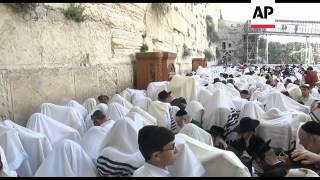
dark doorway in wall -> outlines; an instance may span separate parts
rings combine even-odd
[[[226,43],[224,41],[222,44],[222,49],[225,50],[226,48]]]

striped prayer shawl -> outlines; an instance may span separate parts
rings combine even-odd
[[[237,134],[234,130],[239,123],[239,119],[240,111],[236,111],[238,110],[232,108],[231,111],[232,112],[228,115],[228,119],[227,122],[224,127],[224,135],[227,143],[236,139],[237,135]]]
[[[171,106],[169,109],[169,111],[171,123],[170,127],[172,132],[175,134],[179,132],[176,131],[178,130],[177,125],[177,124],[174,117],[175,117],[173,114],[173,110]]]
[[[113,161],[106,157],[102,156],[100,156],[97,160],[97,164],[98,176],[107,177],[128,177],[133,175],[134,171],[138,169],[138,168],[126,163],[124,163]]]

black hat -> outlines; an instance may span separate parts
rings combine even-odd
[[[170,96],[171,92],[172,91],[168,92],[164,90],[162,91],[158,94],[158,98],[159,100],[163,100]]]
[[[320,123],[313,121],[309,121],[307,122],[300,127],[306,132],[313,135],[320,135]]]
[[[252,157],[252,161],[253,160],[257,158],[264,159],[265,155],[265,152],[269,151],[271,149],[270,145],[271,139],[266,142],[259,138],[255,138],[254,141],[250,142],[250,143],[247,149],[248,154]]]
[[[179,109],[181,110],[177,111],[176,116],[180,117],[188,114],[187,113],[184,109],[183,109]]]
[[[208,132],[215,137],[218,136],[224,137],[224,129],[221,127],[213,125],[210,129],[211,130],[207,130],[207,132]]]
[[[236,132],[241,133],[251,131],[255,129],[260,123],[258,120],[252,119],[249,117],[245,117],[240,120],[240,123],[235,129]]]
[[[94,120],[98,119],[102,119],[106,117],[105,113],[101,112],[103,111],[97,110],[91,115],[91,119]]]
[[[147,125],[149,126],[145,126],[139,130],[138,137],[138,141],[139,149],[141,153],[146,160],[149,160],[152,153],[162,150],[164,146],[173,141],[174,141],[175,137],[173,133],[168,129],[164,127],[162,127],[151,125]]]

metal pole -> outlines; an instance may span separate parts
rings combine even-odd
[[[249,49],[248,42],[248,35],[250,34],[247,34],[246,39],[247,40],[246,44],[247,48],[246,47],[247,53],[246,54],[247,58],[246,59],[246,63],[248,63],[248,47]]]
[[[268,36],[266,33],[266,41],[265,52],[266,60],[266,64],[268,64]]]
[[[258,60],[259,56],[258,57],[259,47],[259,35],[257,35],[257,42],[256,47],[257,45],[256,50],[256,64],[258,64]]]

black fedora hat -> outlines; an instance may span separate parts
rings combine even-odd
[[[235,130],[237,133],[241,133],[251,131],[255,129],[260,123],[258,120],[250,118],[251,117],[244,117],[240,120],[240,124],[235,128]]]
[[[158,94],[158,98],[159,100],[163,100],[170,96],[171,95],[171,91],[168,92],[164,90],[162,91]]]

